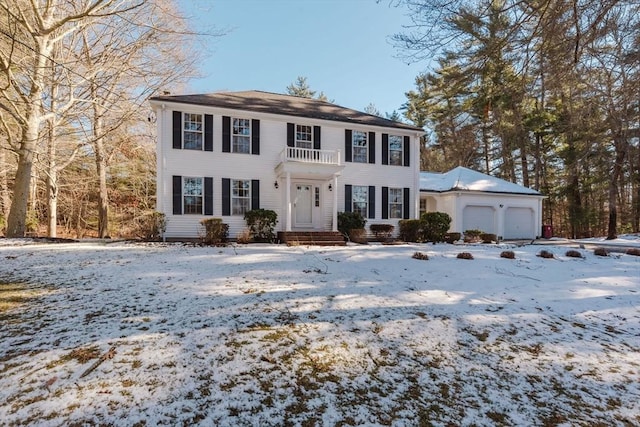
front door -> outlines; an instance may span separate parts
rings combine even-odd
[[[294,201],[295,223],[295,227],[304,228],[312,227],[312,186],[307,184],[295,184]]]

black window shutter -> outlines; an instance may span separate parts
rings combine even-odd
[[[173,149],[182,149],[182,112],[178,111],[173,111]]]
[[[375,132],[369,132],[368,142],[369,158],[369,163],[371,164],[375,164]]]
[[[256,209],[260,209],[260,181],[258,180],[252,180],[251,183],[251,208],[252,210]]]
[[[173,198],[173,215],[182,215],[182,176],[173,176],[173,190],[172,194]]]
[[[408,188],[404,188],[403,195],[403,208],[404,212],[403,213],[403,218],[405,219],[409,219],[410,217],[410,189]]]
[[[313,126],[313,148],[317,150],[321,150],[321,130],[320,126]]]
[[[382,219],[388,219],[389,215],[388,191],[388,187],[382,187]]]
[[[222,152],[231,152],[231,120],[229,116],[223,116],[222,119]]]
[[[370,219],[376,218],[375,217],[375,186],[369,186],[368,191],[368,215]]]
[[[388,134],[383,133],[382,136],[382,164],[384,165],[388,165],[389,163],[389,157],[388,159],[389,153],[389,147]]]
[[[251,144],[252,144],[251,151],[252,155],[260,155],[260,120],[254,119],[252,122],[252,131],[251,129],[252,134],[251,139],[252,137]]]
[[[404,140],[404,145],[403,149],[404,155],[404,166],[410,166],[410,137],[405,135]]]
[[[295,125],[292,123],[287,123],[287,146],[290,147],[294,147],[295,145]]]
[[[206,151],[213,151],[213,116],[208,114],[204,116],[204,149]]]
[[[204,177],[204,215],[209,215],[209,216],[213,215],[213,177]]]
[[[352,185],[345,185],[345,202],[344,211],[347,212],[352,212]]]
[[[228,178],[222,178],[222,216],[229,216],[231,213],[231,201],[230,194],[231,180]]]
[[[347,129],[346,131],[345,129],[345,161],[348,162],[352,162],[352,131]]]

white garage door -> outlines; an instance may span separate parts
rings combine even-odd
[[[463,213],[463,231],[467,230],[476,229],[480,230],[486,233],[495,233],[495,212],[493,208],[488,206],[479,206],[469,205],[464,208]]]
[[[506,209],[505,215],[504,236],[505,239],[531,239],[535,238],[534,225],[534,213],[532,209],[528,208],[523,208],[511,207]]]

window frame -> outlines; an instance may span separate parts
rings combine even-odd
[[[389,219],[403,219],[404,215],[404,188],[396,188],[388,187],[388,215]]]
[[[200,113],[182,112],[182,125],[181,129],[182,133],[182,149],[186,150],[203,151],[204,149],[205,119],[204,114]],[[194,137],[193,141],[188,141],[187,134],[195,136],[199,136],[199,143]],[[192,129],[187,127],[188,124],[195,124],[197,128]],[[187,146],[187,143],[191,144],[194,140],[196,142],[196,146]],[[196,117],[199,118],[199,122],[192,119]]]
[[[352,130],[352,162],[357,163],[369,163],[369,137],[368,132],[356,130]],[[357,138],[356,135],[361,136],[361,138]],[[358,141],[362,144],[357,144]]]
[[[351,212],[356,212],[360,213],[363,218],[368,218],[369,214],[369,186],[363,186],[351,185]],[[364,195],[364,200],[357,201],[356,198],[359,192],[360,196]]]
[[[230,214],[233,216],[243,215],[252,209],[252,181],[249,179],[230,179],[230,200],[231,210]],[[244,183],[247,188],[242,188],[237,185],[239,183]],[[244,191],[245,195],[239,195],[239,191]],[[244,203],[236,203],[241,201]]]
[[[251,154],[252,130],[252,120],[250,119],[235,117],[231,117],[231,152],[235,153],[244,154]],[[241,138],[243,141],[242,146],[246,149],[242,150],[237,150],[241,146],[238,142]],[[243,133],[235,132],[239,129],[243,129],[248,133]],[[236,123],[241,121],[244,122],[243,125],[236,125]]]
[[[393,135],[389,134],[388,137],[388,164],[395,166],[403,166],[404,162],[404,138],[399,135]],[[399,145],[399,149],[391,148],[395,144]]]
[[[201,177],[192,177],[182,176],[182,213],[185,215],[202,215],[204,211],[204,179]],[[199,181],[200,194],[191,194],[187,189],[187,185],[188,181]],[[188,202],[189,198],[200,199],[199,205],[197,202],[196,203]],[[200,209],[197,212],[197,209],[198,205]]]
[[[313,149],[314,147],[314,131],[313,126],[309,125],[295,124],[294,135],[294,148]],[[299,135],[308,135],[309,139],[303,139],[299,138]],[[308,128],[308,133],[306,130],[302,131],[301,128]]]

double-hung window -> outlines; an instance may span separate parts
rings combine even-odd
[[[403,218],[403,188],[389,188],[388,198],[389,208],[389,218],[395,219],[398,218]]]
[[[231,197],[232,215],[244,215],[247,211],[251,210],[251,180],[231,180]]]
[[[363,218],[367,218],[369,213],[368,209],[369,193],[369,186],[352,186],[352,212],[358,212]]]
[[[183,214],[203,214],[203,182],[202,178],[196,177],[183,177]]]
[[[203,118],[203,114],[184,113],[183,118],[183,149],[198,150],[202,150],[203,144],[204,133]]]
[[[251,152],[251,122],[249,119],[245,119],[233,118],[232,133],[232,151],[236,153],[247,153],[247,154]]]
[[[295,146],[300,148],[313,149],[313,130],[312,126],[302,125],[296,125],[295,140]]]
[[[367,132],[357,131],[354,130],[352,133],[352,162],[367,163],[368,161],[367,136]]]
[[[403,166],[403,140],[402,136],[393,135],[389,135],[389,165],[396,165]]]

